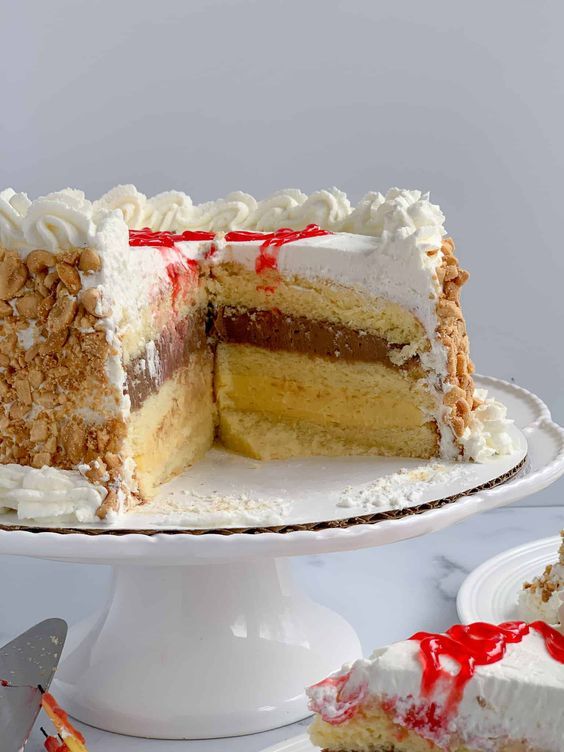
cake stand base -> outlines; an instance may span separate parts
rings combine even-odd
[[[360,643],[353,629],[341,617],[295,590],[285,559],[259,559],[242,562],[184,566],[158,566],[120,565],[115,567],[112,591],[104,610],[72,633],[55,681],[56,696],[71,715],[85,723],[122,734],[165,739],[213,738],[254,733],[295,722],[309,715],[303,688],[360,656]]]

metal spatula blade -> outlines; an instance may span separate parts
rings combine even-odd
[[[2,752],[20,752],[26,743],[40,709],[42,693],[39,687],[48,690],[57,667],[67,634],[67,625],[62,619],[48,619],[36,625],[0,649],[0,735]]]

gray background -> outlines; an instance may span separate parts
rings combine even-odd
[[[0,183],[36,195],[70,185],[95,196],[119,182],[135,182],[146,194],[173,188],[186,190],[198,202],[241,188],[261,197],[280,187],[296,186],[308,191],[337,184],[355,201],[367,190],[384,190],[394,185],[427,189],[447,214],[447,226],[472,277],[463,297],[478,371],[514,380],[543,396],[560,422],[564,422],[564,363],[561,355],[563,252],[561,247],[563,142],[562,87],[564,68],[561,33],[564,11],[561,2],[521,0],[454,2],[447,0],[380,2],[373,0],[167,0],[155,1],[0,0],[0,61],[3,79],[0,112]],[[559,502],[562,482],[536,497],[546,504]]]

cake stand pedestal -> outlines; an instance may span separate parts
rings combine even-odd
[[[59,700],[72,715],[92,725],[120,733],[159,738],[206,738],[259,732],[293,722],[307,715],[302,688],[360,655],[360,645],[353,629],[338,615],[306,598],[292,583],[286,560],[264,560],[180,567],[121,565],[114,568],[113,587],[107,607],[78,636],[76,647],[71,646],[58,673],[56,690]]]
[[[101,527],[88,532],[24,528],[6,515],[0,533],[0,553],[72,562],[111,564],[114,568],[113,586],[106,607],[90,621],[72,630],[54,684],[54,693],[72,715],[82,721],[109,731],[155,738],[211,738],[252,733],[294,722],[308,716],[304,688],[360,655],[360,645],[352,628],[338,615],[308,599],[290,580],[285,557],[378,546],[439,530],[464,518],[523,498],[549,485],[564,473],[564,431],[552,422],[546,406],[537,398],[519,387],[492,379],[479,381],[507,405],[528,447],[527,464],[518,475],[500,485],[469,494],[441,506],[369,524],[360,521],[280,532],[187,534],[183,531],[122,532]]]

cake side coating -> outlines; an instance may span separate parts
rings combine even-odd
[[[146,382],[164,375],[162,357],[154,343],[163,337],[163,330],[206,306],[205,287],[200,283],[198,267],[191,267],[200,244],[184,244],[184,248],[164,254],[152,247],[130,248],[129,231],[120,212],[96,211],[79,191],[66,190],[28,203],[23,196],[6,190],[0,194],[0,245],[3,255],[0,268],[2,399],[3,404],[0,481],[0,505],[16,508],[22,517],[73,515],[81,521],[122,509],[137,499],[138,482],[128,426],[132,415],[131,393],[136,398],[135,381]],[[170,267],[183,272],[183,288],[175,291]]]

